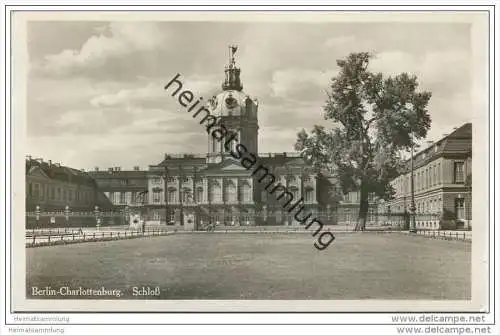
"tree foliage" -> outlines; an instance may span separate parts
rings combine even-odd
[[[404,73],[394,76],[385,76],[381,73],[373,73],[367,69],[372,55],[364,52],[351,54],[344,59],[336,61],[340,69],[338,76],[332,78],[324,110],[324,118],[333,122],[330,129],[315,124],[310,134],[303,129],[298,133],[295,147],[307,161],[319,168],[326,168],[337,178],[344,193],[351,191],[361,191],[359,219],[363,230],[368,210],[368,194],[373,193],[386,199],[391,197],[394,191],[388,182],[400,173],[403,165],[401,153],[408,150],[413,142],[426,136],[432,122],[426,108],[431,97],[431,92],[418,90],[417,76]]]

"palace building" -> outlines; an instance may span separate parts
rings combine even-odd
[[[106,197],[101,191],[93,178],[84,171],[79,170],[62,165],[58,163],[54,163],[50,160],[44,161],[40,158],[33,159],[31,156],[27,156],[25,161],[26,193],[26,211],[30,212],[36,209],[46,212],[49,211],[62,211],[66,210],[77,211],[86,211],[93,212],[96,206],[102,209],[108,209],[113,207]]]
[[[26,211],[33,211],[36,207],[46,211],[77,210],[88,211],[97,206],[103,209],[140,212],[149,223],[184,225],[184,212],[195,212],[198,223],[217,222],[224,225],[289,225],[300,224],[282,203],[291,197],[302,206],[305,212],[327,224],[340,224],[351,225],[356,223],[359,210],[359,193],[354,191],[339,198],[335,179],[329,173],[315,169],[304,161],[298,153],[259,153],[259,101],[244,92],[241,77],[241,69],[237,67],[234,58],[235,47],[230,47],[232,51],[220,92],[207,101],[203,109],[227,129],[227,134],[238,139],[230,145],[207,132],[206,143],[206,154],[168,153],[146,170],[123,170],[117,167],[86,172],[28,157],[26,164]],[[417,229],[444,229],[471,228],[471,195],[472,125],[467,123],[414,156],[414,187]],[[407,220],[411,201],[410,178],[410,162],[407,170],[391,182],[396,193],[394,199],[384,202],[370,195],[368,224],[390,224],[394,218],[398,218],[398,225]],[[232,155],[239,144],[244,145],[247,153],[253,154],[258,161],[260,168],[250,169]],[[175,77],[165,88],[167,95],[179,91],[182,85]],[[269,191],[269,185],[280,185],[281,196]],[[178,86],[169,88],[172,83]]]
[[[414,194],[416,213],[416,229],[471,229],[472,207],[472,123],[466,123],[438,141],[432,143],[413,157],[414,165]],[[391,183],[395,191],[395,199],[380,204],[379,212],[396,214],[410,213],[411,197],[411,184],[410,161],[407,161],[407,168],[405,172],[396,178]]]
[[[183,212],[187,207],[196,208],[201,220],[214,220],[226,225],[283,224],[294,224],[293,216],[287,213],[280,202],[264,188],[267,184],[258,181],[265,178],[261,173],[254,173],[242,166],[241,162],[230,155],[230,148],[226,148],[223,143],[207,132],[207,151],[206,155],[181,154],[166,154],[158,164],[151,165],[147,174],[148,195],[146,208],[147,216],[152,220],[173,222],[182,224]],[[259,104],[257,100],[244,93],[240,76],[241,70],[235,65],[234,54],[225,70],[225,77],[221,92],[211,98],[206,107],[225,127],[229,134],[235,134],[241,144],[245,145],[247,152],[258,155],[259,163],[292,194],[294,199],[302,198],[305,209],[324,220],[326,224],[333,221],[334,217],[328,190],[332,186],[328,180],[304,162],[297,153],[279,153],[259,154],[258,147],[259,126],[258,117]]]

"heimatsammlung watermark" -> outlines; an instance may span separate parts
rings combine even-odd
[[[219,142],[224,141],[224,147],[232,157],[240,161],[241,165],[247,170],[252,170],[252,176],[260,173],[259,183],[267,183],[264,188],[270,194],[275,196],[277,200],[282,202],[282,207],[290,214],[295,211],[294,219],[304,225],[306,230],[316,224],[316,229],[311,235],[318,238],[313,245],[319,250],[325,250],[335,239],[334,235],[328,231],[322,231],[324,224],[317,218],[311,218],[312,214],[304,215],[303,196],[294,203],[294,196],[287,188],[279,182],[275,186],[276,177],[270,172],[268,168],[261,164],[258,155],[248,151],[247,147],[242,143],[238,142],[237,134],[229,131],[222,122],[222,118],[211,115],[210,110],[206,108],[202,97],[196,100],[193,94],[190,90],[182,90],[183,84],[179,79],[181,75],[177,74],[164,88],[166,90],[172,89],[171,97],[175,97],[178,93],[178,101],[180,105],[186,108],[188,113],[192,113],[192,118],[201,118],[199,123],[205,126],[208,133]],[[309,219],[311,220],[306,224]]]

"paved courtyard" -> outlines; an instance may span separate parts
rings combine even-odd
[[[147,298],[160,299],[410,299],[470,299],[471,244],[457,241],[436,240],[418,236],[408,236],[399,233],[389,234],[365,233],[337,234],[334,242],[324,251],[317,251],[313,245],[315,238],[308,234],[184,234],[127,240],[75,244],[35,248],[27,248],[27,297],[30,298],[33,285],[40,288],[49,286],[55,290],[63,286],[89,288],[121,289],[127,299],[145,299],[140,296],[133,296],[133,287],[160,287],[160,295]]]

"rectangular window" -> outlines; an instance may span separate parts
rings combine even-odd
[[[73,192],[72,190],[68,190],[68,201],[70,201],[71,203],[73,196]]]
[[[177,191],[174,189],[172,189],[168,191],[168,202],[171,203],[176,203],[177,201]]]
[[[464,178],[464,162],[455,162],[454,165],[454,183],[464,183],[465,179]]]
[[[160,192],[153,192],[153,202],[156,203],[160,203]]]
[[[196,193],[196,197],[195,201],[198,202],[203,202],[203,189],[201,188],[197,188]]]
[[[426,186],[427,190],[429,188],[431,184],[430,183],[430,168],[427,168],[426,171]]]
[[[465,203],[464,198],[456,198],[455,201],[455,212],[457,219],[465,219]]]
[[[126,202],[125,192],[120,192],[120,204],[125,204]]]
[[[434,181],[434,185],[438,184],[437,175],[438,170],[436,165],[434,165],[433,171],[434,177],[433,175]]]
[[[44,200],[45,198],[45,187],[44,185],[40,185],[40,200]]]
[[[442,180],[441,165],[442,164],[438,163],[437,168],[437,174],[436,172],[437,178],[437,184],[441,184],[442,182]]]
[[[310,203],[313,202],[313,193],[311,189],[306,189],[304,193],[305,193],[304,196],[305,194],[305,199],[304,199],[306,203]]]

